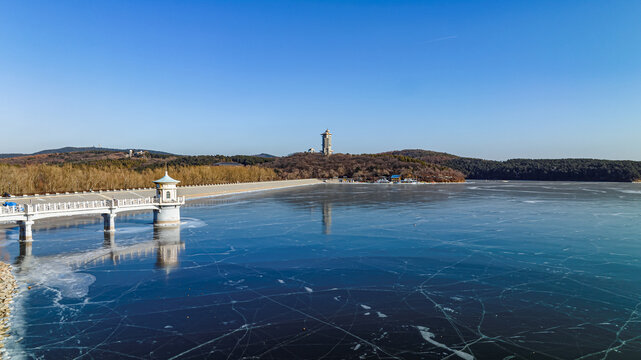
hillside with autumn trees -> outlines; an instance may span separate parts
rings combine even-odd
[[[396,174],[401,175],[405,178],[413,178],[421,181],[438,182],[460,182],[465,180],[464,175],[460,172],[443,165],[431,163],[408,156],[389,154],[363,154],[359,155],[337,154],[326,156],[316,153],[298,153],[285,157],[277,158],[261,166],[273,168],[280,177],[286,179],[347,177],[359,181],[374,181],[383,177],[388,177]]]
[[[359,181],[373,181],[394,175],[430,182],[460,182],[467,179],[508,180],[614,181],[619,182],[639,181],[641,177],[641,162],[591,159],[516,159],[498,161],[461,157],[446,153],[417,149],[399,150],[376,154],[334,154],[328,157],[317,153],[296,153],[285,157],[236,155],[232,156],[216,155],[188,156],[149,151],[140,156],[131,157],[121,150],[91,148],[65,152],[45,151],[33,154],[6,154],[0,157],[0,193],[19,194],[145,187],[168,167],[173,174],[182,181],[181,185],[212,183],[243,182],[287,179],[347,177]]]

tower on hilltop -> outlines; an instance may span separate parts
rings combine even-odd
[[[332,155],[333,151],[331,149],[331,138],[332,134],[330,133],[328,129],[323,133],[321,134],[322,138],[322,153],[326,156]]]

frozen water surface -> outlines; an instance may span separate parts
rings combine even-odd
[[[16,299],[7,351],[13,358],[256,359],[325,358],[426,359],[641,359],[641,184],[518,182],[472,182],[448,185],[326,185],[196,201],[183,208],[184,225],[179,229],[152,229],[150,213],[118,217],[116,234],[101,234],[101,221],[87,221],[71,226],[35,230],[32,256],[21,257],[15,229],[6,231],[0,256],[13,262],[22,288]]]

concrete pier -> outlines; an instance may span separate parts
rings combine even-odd
[[[158,210],[154,210],[154,219],[153,223],[155,227],[172,227],[180,225],[180,205],[160,205]]]
[[[19,229],[20,227],[19,236],[19,240],[25,240],[30,241],[33,239],[32,232],[32,226],[35,222],[27,216],[27,219],[18,221]]]

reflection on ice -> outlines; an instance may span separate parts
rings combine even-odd
[[[151,228],[148,224],[144,226],[127,226],[119,227],[114,231],[111,232],[116,232],[121,235],[129,234],[133,234],[152,231],[151,230]],[[100,232],[105,232],[101,228]]]
[[[59,309],[57,321],[63,322],[70,315],[80,310],[69,301],[81,300],[84,305],[87,301],[90,288],[96,281],[96,276],[83,270],[88,266],[107,263],[117,265],[123,261],[155,255],[155,267],[167,272],[179,265],[179,255],[186,247],[180,236],[180,227],[154,227],[153,236],[149,241],[131,243],[131,239],[127,241],[128,245],[119,246],[116,240],[118,236],[141,233],[140,227],[124,227],[116,232],[103,232],[103,246],[94,250],[73,252],[42,256],[34,256],[33,251],[34,247],[46,245],[41,242],[48,241],[42,237],[35,241],[18,241],[19,251],[14,264],[14,271],[18,283],[22,284],[14,299],[14,311],[12,315],[12,334],[6,343],[7,349],[12,358],[21,358],[27,355],[22,346],[23,339],[29,335],[29,321],[26,317],[30,303],[41,301],[46,298],[51,299],[53,307]],[[0,242],[6,242],[5,230],[0,232],[4,238]],[[199,222],[195,219],[191,222],[198,226]]]
[[[324,234],[328,235],[331,233],[332,213],[332,203],[330,202],[323,202],[323,218]]]
[[[185,244],[180,238],[180,227],[154,227],[153,237],[150,241],[123,246],[119,246],[116,242],[116,232],[104,232],[103,247],[95,250],[46,256],[32,256],[33,241],[20,241],[20,254],[16,260],[16,271],[23,282],[36,286],[43,286],[58,290],[63,297],[80,298],[86,295],[89,287],[95,280],[94,276],[81,273],[77,269],[85,265],[103,263],[107,260],[115,265],[124,260],[156,255],[156,267],[167,271],[178,265],[180,252],[185,249]]]
[[[165,269],[168,273],[172,267],[173,268],[177,266],[179,262],[179,253],[185,249],[185,243],[180,240],[180,227],[169,227],[165,228],[157,227],[154,230],[154,243],[156,250],[156,267],[158,268]]]

